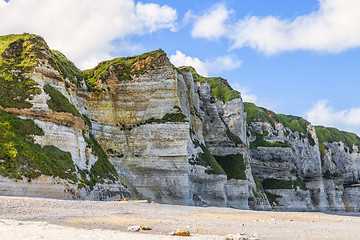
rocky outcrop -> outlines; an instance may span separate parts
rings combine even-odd
[[[358,203],[352,195],[357,196],[358,168],[358,147],[359,139],[356,135],[329,128],[315,127],[301,118],[291,116],[279,115],[265,109],[258,108],[254,105],[246,103],[246,109],[249,114],[248,122],[251,135],[250,139],[252,167],[262,182],[269,200],[276,209],[302,211],[357,210]],[[346,139],[346,143],[351,147],[346,147],[342,139]]]

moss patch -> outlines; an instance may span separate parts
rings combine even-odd
[[[52,50],[52,57],[48,59],[50,65],[60,73],[64,79],[68,79],[73,83],[80,87],[80,81],[85,78],[84,77],[82,72],[76,67],[74,63],[67,59],[65,55],[58,51]]]
[[[53,146],[46,146],[42,147],[38,144],[34,143],[33,135],[37,135],[40,136],[44,134],[41,128],[40,128],[30,119],[25,120],[0,110],[0,173],[4,176],[12,178],[21,179],[25,176],[30,179],[38,177],[42,174],[50,176],[59,177],[63,179],[68,179],[77,182],[76,170],[69,152],[65,152]]]
[[[50,98],[47,102],[48,105],[51,110],[58,112],[67,112],[72,114],[75,116],[81,117],[81,115],[78,111],[73,104],[71,104],[67,98],[60,92],[50,85],[45,83],[44,88],[45,93],[49,94]]]
[[[284,127],[288,128],[293,132],[299,131],[300,137],[304,137],[308,136],[307,127],[310,123],[304,119],[300,117],[288,115],[281,114],[277,114],[267,109],[258,107],[254,104],[245,102],[244,105],[244,109],[247,114],[247,122],[249,125],[253,122],[269,122],[275,130],[275,123],[281,123]]]
[[[97,162],[91,167],[90,171],[86,170],[82,170],[78,169],[80,173],[82,180],[83,184],[88,185],[92,191],[94,187],[98,183],[104,183],[106,179],[112,181],[119,179],[118,173],[114,167],[108,159],[106,154],[95,138],[90,132],[89,138],[86,137],[84,132],[83,136],[88,145],[92,150],[92,154],[98,157]]]
[[[158,123],[175,122],[185,122],[187,121],[186,116],[182,113],[166,113],[161,119],[157,119],[153,118],[147,119],[144,123],[144,124],[151,123]]]
[[[270,193],[271,192],[265,191],[265,193],[270,204],[273,206],[279,205],[279,202],[278,201],[282,196]]]
[[[166,55],[164,51],[160,50],[156,50],[151,52],[142,54],[142,55],[131,57],[117,58],[112,60],[106,61],[101,62],[99,65],[92,69],[83,71],[84,77],[89,90],[98,91],[102,91],[100,83],[106,79],[111,73],[115,74],[118,79],[123,81],[126,80],[131,80],[133,75],[137,76],[146,73],[150,69],[154,69],[157,61],[160,57]]]
[[[338,178],[343,176],[339,173],[338,172],[332,173],[328,170],[323,174],[324,179],[333,179]]]
[[[207,167],[210,169],[205,170],[206,173],[211,174],[222,174],[226,175],[225,171],[224,170],[219,164],[216,160],[215,158],[205,146],[196,142],[195,143],[196,146],[200,146],[203,151],[203,153],[198,156],[198,158],[194,161],[189,163],[194,164],[195,164]]]
[[[194,68],[192,67],[187,66],[183,66],[178,68],[180,69],[178,70],[186,70],[191,71],[196,82],[197,81],[202,83],[206,83],[205,82],[209,84],[211,89],[211,94],[217,99],[221,100],[225,103],[236,98],[240,98],[240,93],[232,88],[226,80],[220,77],[204,77],[198,74]]]
[[[339,130],[335,128],[330,128],[321,126],[317,126],[315,127],[317,135],[317,136],[319,140],[319,148],[322,160],[325,154],[325,148],[326,150],[325,142],[331,143],[336,142],[342,142],[346,145],[345,146],[349,148],[350,153],[354,152],[353,151],[353,146],[356,145],[360,148],[360,138],[356,134]]]
[[[42,38],[38,36],[30,34],[24,34],[22,35],[9,35],[0,37],[0,104],[2,107],[29,108],[33,105],[27,100],[31,100],[36,95],[41,93],[41,91],[37,86],[38,84],[34,81],[24,76],[23,73],[31,73],[38,64],[38,59],[43,57],[43,53],[48,47]]]
[[[259,147],[287,147],[291,148],[291,145],[288,143],[274,142],[276,143],[266,142],[268,141],[264,140],[264,136],[268,135],[268,132],[263,134],[262,136],[261,134],[254,132],[252,132],[252,135],[256,137],[256,140],[250,143],[250,148],[253,149]]]
[[[262,187],[263,185],[264,189],[296,189],[296,187],[300,187],[299,188],[306,191],[307,189],[305,183],[298,179],[296,180],[290,180],[272,179],[264,179],[262,182]]]
[[[264,191],[264,189],[259,178],[252,172],[252,175],[256,185],[256,189],[258,192],[263,191]]]
[[[238,179],[247,180],[245,172],[246,167],[244,163],[243,156],[242,154],[235,154],[237,155],[218,156],[214,156],[216,160],[219,164],[224,170],[227,176],[228,180],[231,179]]]

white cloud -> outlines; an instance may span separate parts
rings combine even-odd
[[[233,88],[241,93],[241,96],[244,102],[251,102],[259,106],[263,106],[258,101],[258,97],[255,95],[250,93],[250,91],[246,88],[242,87],[239,83],[235,83],[231,85]]]
[[[110,43],[115,39],[124,39],[130,36],[147,34],[162,29],[174,29],[177,16],[177,11],[169,7],[151,3],[145,4],[139,2],[135,4],[134,0],[104,0],[100,1],[78,0],[12,0],[6,4],[3,0],[0,1],[0,34],[21,33],[26,32],[38,34],[44,37],[52,49],[56,49],[61,51],[68,57],[75,62],[82,68],[93,67],[94,61],[100,59],[109,58],[113,47]]]
[[[331,127],[335,127],[341,130],[356,132],[359,136],[360,132],[360,108],[354,108],[343,110],[337,110],[331,106],[329,106],[329,101],[325,100],[321,100],[314,104],[314,106],[306,113],[307,119],[314,125],[319,125]]]
[[[203,76],[207,76],[216,74],[220,74],[225,71],[230,71],[237,68],[241,66],[242,63],[243,62],[233,55],[220,56],[213,60],[209,60],[201,61],[199,58],[187,56],[180,51],[176,51],[176,54],[170,56],[170,60],[176,67],[183,66],[190,66],[194,67],[199,74]]]
[[[301,50],[308,50],[337,53],[351,48],[360,46],[360,28],[357,26],[360,21],[360,0],[319,0],[319,9],[306,15],[299,16],[294,19],[282,19],[278,17],[270,16],[263,17],[253,16],[249,16],[232,24],[224,24],[223,18],[218,18],[216,23],[212,22],[210,23],[215,26],[222,26],[226,31],[217,33],[218,30],[209,24],[208,31],[200,32],[193,37],[203,37],[211,40],[213,36],[223,36],[229,39],[233,42],[232,48],[240,48],[246,46],[256,49],[267,54],[272,54],[284,51]],[[211,14],[220,11],[216,9],[209,13],[204,15],[197,20],[199,22],[205,22]],[[230,12],[225,9],[221,12]],[[194,26],[196,30],[197,21]]]
[[[176,67],[185,66],[190,66],[194,67],[199,74],[204,76],[208,76],[208,70],[205,63],[201,61],[200,60],[200,59],[195,57],[195,58],[188,56],[179,51],[176,51],[176,54],[170,56],[170,60]]]
[[[232,11],[230,11],[226,9],[225,5],[221,4],[216,4],[211,10],[207,12],[202,16],[196,19],[194,26],[191,33],[193,37],[204,37],[210,39],[214,39],[218,38],[222,36],[226,33],[226,27],[225,23],[228,19],[231,12]]]

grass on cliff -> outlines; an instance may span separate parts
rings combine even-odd
[[[195,146],[200,146],[203,152],[203,153],[199,155],[197,159],[193,162],[191,162],[191,164],[195,164],[207,167],[208,169],[204,171],[208,174],[222,174],[226,175],[225,171],[224,170],[219,164],[216,160],[215,158],[210,152],[204,145],[197,142],[195,142]]]
[[[30,119],[25,120],[13,115],[0,110],[0,174],[10,178],[23,179],[23,175],[29,179],[35,178],[43,174],[49,176],[59,177],[63,179],[68,179],[77,182],[76,170],[70,153],[62,151],[54,146],[46,146],[42,147],[34,142],[33,136],[36,135],[41,136],[44,134],[41,128],[40,128]]]
[[[241,154],[235,154],[237,155],[218,156],[214,156],[216,160],[219,164],[224,170],[227,176],[227,180],[234,179],[238,179],[247,180],[245,172],[246,168],[246,167],[244,163],[243,155]]]
[[[278,205],[279,205],[279,200],[282,196],[270,193],[271,192],[265,191],[266,196],[271,206],[275,207],[274,208]]]
[[[262,181],[262,185],[264,189],[296,189],[296,187],[300,187],[299,188],[306,191],[307,189],[305,183],[300,180],[301,179],[293,180],[287,180],[275,179],[269,178],[271,179],[265,179]]]
[[[240,97],[240,93],[232,88],[226,80],[220,77],[204,77],[198,74],[194,68],[192,67],[187,66],[183,66],[178,68],[180,69],[178,70],[187,70],[191,71],[196,82],[197,81],[202,83],[206,83],[205,82],[209,84],[211,89],[211,94],[217,99],[221,100],[225,103],[234,99]]]
[[[75,116],[81,117],[83,119],[84,123],[90,127],[92,127],[92,124],[90,120],[87,116],[80,114],[73,104],[71,104],[69,100],[60,92],[50,85],[45,83],[44,88],[45,93],[49,94],[50,98],[47,102],[48,105],[50,109],[56,112],[67,112],[72,114]]]
[[[327,180],[332,179],[343,177],[342,176],[342,174],[338,172],[331,173],[328,169],[323,175],[324,180],[325,179],[329,179]]]
[[[325,148],[325,142],[331,143],[336,142],[343,142],[349,149],[350,155],[353,151],[353,146],[356,145],[360,148],[360,137],[353,133],[342,131],[339,130],[335,128],[332,128],[320,126],[316,126],[315,128],[319,142],[319,146],[321,157],[322,160],[324,158],[326,146]]]
[[[67,59],[65,55],[58,51],[54,50],[52,50],[52,57],[48,59],[50,65],[60,73],[64,79],[68,79],[78,87],[80,87],[80,81],[85,78],[84,77],[82,72],[76,67],[74,63]]]
[[[286,128],[293,132],[298,132],[301,139],[302,138],[308,138],[310,145],[313,146],[315,145],[315,141],[312,137],[307,131],[307,128],[310,123],[304,119],[300,117],[288,115],[281,114],[277,114],[271,111],[264,108],[259,107],[252,103],[244,102],[244,109],[247,115],[247,122],[249,126],[253,122],[267,122],[275,129],[276,123],[280,123]],[[292,147],[287,143],[271,143],[264,140],[264,137],[269,133],[260,134],[252,131],[252,136],[256,136],[256,140],[250,143],[251,148],[255,148],[259,146],[268,147]]]
[[[37,83],[33,80],[26,77],[24,74],[33,72],[36,66],[41,62],[46,59],[53,68],[59,71],[63,78],[66,78],[80,87],[79,81],[83,78],[82,72],[70,61],[62,54],[57,51],[50,51],[45,41],[39,36],[31,34],[23,34],[19,35],[11,34],[13,35],[0,36],[0,105],[5,108],[9,107],[20,108],[29,108],[33,105],[29,101],[36,95],[41,93]]]
[[[175,122],[185,122],[187,121],[186,116],[182,113],[167,113],[160,119],[153,118],[147,119],[144,123],[144,124],[153,123],[158,123]]]
[[[160,57],[165,55],[165,52],[162,50],[158,50],[143,54],[142,55],[131,57],[118,58],[111,60],[102,62],[93,69],[86,70],[82,72],[89,90],[96,91],[102,91],[100,83],[110,76],[111,73],[115,74],[119,80],[132,80],[131,76],[133,75],[137,76],[146,73],[150,69],[155,69],[155,64]]]
[[[252,176],[256,185],[257,192],[258,191],[263,191],[264,189],[259,178],[252,172]]]
[[[304,119],[300,117],[288,115],[281,114],[277,114],[271,111],[264,108],[259,107],[252,103],[244,102],[244,109],[247,115],[247,122],[249,125],[253,122],[265,122],[270,123],[275,130],[275,123],[281,123],[284,127],[289,128],[293,132],[299,131],[300,137],[308,136],[307,128],[310,123]]]
[[[88,138],[83,131],[83,136],[85,140],[88,145],[88,147],[92,149],[92,154],[98,157],[98,159],[95,164],[91,167],[90,171],[86,170],[82,170],[78,169],[80,173],[81,177],[82,185],[88,185],[92,191],[96,183],[105,183],[104,179],[114,181],[119,179],[119,175],[114,167],[110,162],[106,154],[93,135],[90,133]]]
[[[265,140],[264,141],[264,136],[268,135],[268,132],[266,132],[262,135],[258,133],[254,132],[252,132],[252,135],[256,137],[256,140],[252,142],[250,142],[250,148],[253,149],[259,147],[287,147],[291,148],[291,145],[288,143],[276,142],[272,143]]]
[[[29,34],[25,34],[21,35],[9,35],[0,37],[0,105],[6,108],[10,107],[19,108],[29,108],[33,105],[28,100],[32,99],[34,95],[40,94],[41,90],[37,86],[38,84],[34,81],[22,75],[25,73],[31,73],[38,63],[37,59],[42,56],[40,52],[44,50],[48,47],[40,36]]]
[[[78,111],[73,104],[71,104],[67,98],[60,92],[50,85],[45,83],[44,87],[44,91],[50,96],[50,99],[46,101],[48,105],[51,110],[58,112],[67,112],[72,114],[75,116],[81,117],[81,115]]]

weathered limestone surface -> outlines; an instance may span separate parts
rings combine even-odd
[[[0,177],[0,194],[6,196],[18,196],[41,197],[53,198],[68,199],[72,199],[77,197],[81,194],[76,187],[72,184],[65,180],[42,175],[39,177],[29,182],[27,180],[15,181],[4,177]]]
[[[251,150],[251,154],[252,168],[260,180],[269,179],[294,180],[299,179],[306,183],[307,191],[296,188],[292,189],[267,189],[266,191],[279,196],[276,208],[284,210],[316,211],[340,211],[347,210],[351,211],[358,209],[359,203],[357,198],[360,187],[356,185],[359,179],[359,161],[360,159],[357,146],[353,146],[352,154],[342,142],[325,143],[325,153],[323,159],[321,159],[318,140],[315,129],[310,124],[307,129],[308,133],[314,140],[314,144],[312,145],[308,136],[300,136],[298,132],[293,132],[286,128],[281,124],[277,122],[275,130],[268,122],[255,122],[250,125],[251,130],[262,135],[265,131],[270,133],[263,138],[269,142],[274,143],[276,142],[287,143],[292,147],[258,147]],[[251,141],[255,141],[255,137],[250,137]],[[336,172],[339,175],[333,176]],[[330,173],[331,176],[325,176]]]
[[[358,211],[360,207],[360,154],[357,146],[353,146],[352,152],[343,142],[325,142],[325,152],[319,152],[319,141],[314,126],[307,125],[306,134],[291,130],[278,122],[274,124],[258,121],[247,123],[243,102],[240,95],[226,102],[217,99],[211,94],[213,90],[208,83],[196,80],[192,71],[186,68],[176,69],[162,51],[136,60],[128,70],[126,64],[107,66],[104,74],[94,80],[98,90],[88,88],[82,78],[77,85],[55,69],[46,58],[51,56],[51,50],[44,49],[45,58],[40,60],[34,72],[24,74],[36,82],[41,92],[30,101],[34,105],[28,109],[5,108],[6,112],[25,118],[31,118],[45,133],[41,136],[34,136],[35,143],[42,146],[51,145],[70,153],[75,166],[78,183],[42,175],[28,182],[27,179],[17,181],[0,177],[0,195],[38,196],[69,199],[74,198],[97,200],[106,200],[127,197],[149,199],[157,202],[201,206],[220,206],[247,209],[269,210],[272,206],[278,210],[314,211],[341,210]],[[42,88],[48,83],[69,100],[79,112],[80,117],[67,112],[55,112],[48,107],[49,96]],[[210,170],[214,160],[237,155],[244,165],[243,176],[229,177],[227,170],[216,174]],[[274,186],[264,189],[260,182],[275,179],[287,183],[291,181],[304,184],[305,188],[295,184],[284,187]],[[256,140],[256,135],[261,135],[268,144],[281,144],[284,146],[260,146],[251,148],[251,144]],[[116,174],[103,174],[102,170],[106,170],[116,169]],[[180,117],[165,120],[164,116]],[[85,123],[86,117],[91,121]],[[101,174],[106,177],[98,179]]]

